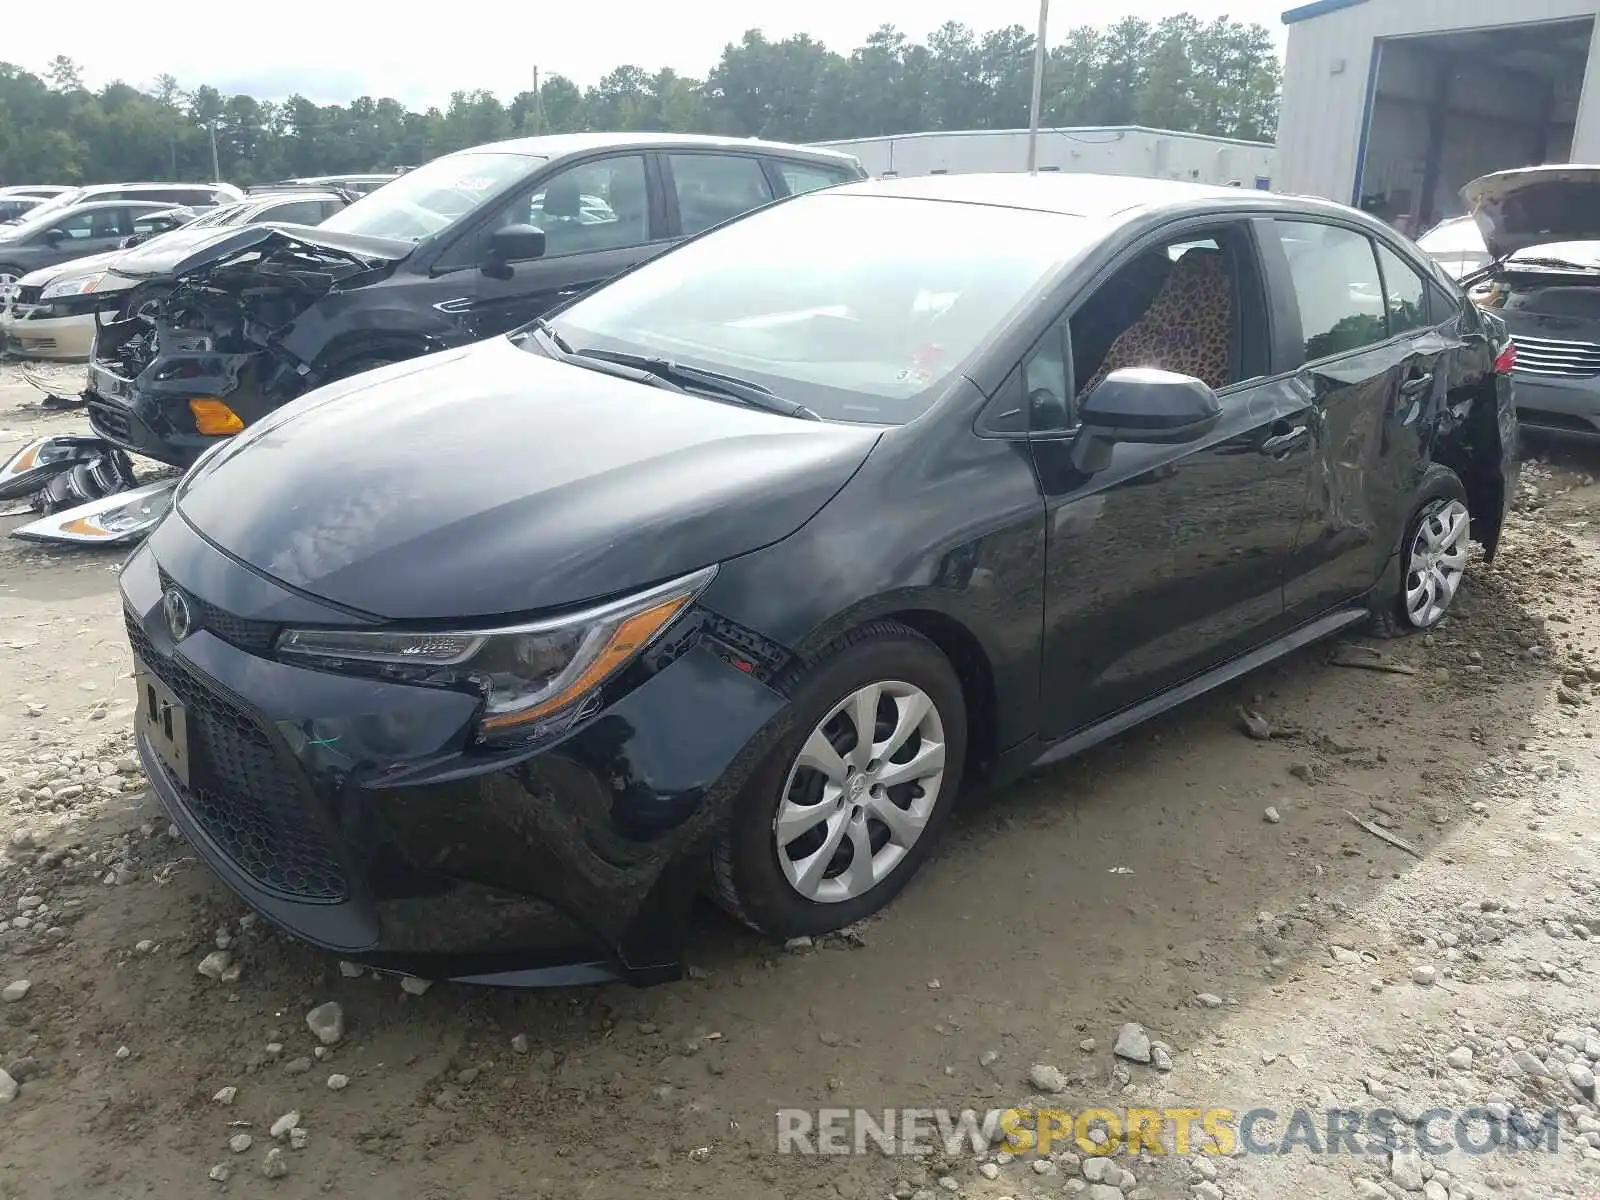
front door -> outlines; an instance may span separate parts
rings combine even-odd
[[[1070,438],[1036,438],[1035,459],[1050,514],[1043,664],[1047,738],[1065,735],[1202,673],[1284,632],[1283,573],[1298,536],[1310,472],[1309,400],[1292,380],[1269,378],[1270,328],[1252,235],[1242,222],[1141,252],[1092,296],[1069,325],[1072,373],[1091,384],[1114,368],[1155,367],[1198,377],[1217,388],[1223,416],[1213,431],[1185,446],[1117,444],[1106,469],[1087,474],[1074,467]]]
[[[640,153],[604,157],[567,167],[534,183],[450,251],[441,264],[442,299],[434,306],[461,323],[467,340],[480,339],[508,331],[585,292],[670,245],[659,202],[653,200],[646,157]],[[545,231],[546,251],[540,259],[510,264],[509,277],[498,278],[482,272],[488,236],[496,229],[509,224],[530,224]]]

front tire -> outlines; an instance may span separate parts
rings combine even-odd
[[[1440,477],[1425,493],[1407,525],[1402,547],[1402,574],[1397,605],[1399,619],[1404,629],[1419,630],[1433,629],[1444,618],[1458,594],[1467,564],[1471,524],[1465,488],[1458,477],[1451,473]]]
[[[714,854],[716,894],[733,914],[759,931],[785,938],[834,932],[886,907],[921,866],[951,810],[965,763],[967,712],[959,680],[945,656],[930,641],[896,622],[874,622],[839,639],[786,681],[795,723],[753,775]]]

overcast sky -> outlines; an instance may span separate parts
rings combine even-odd
[[[116,78],[147,87],[159,73],[172,73],[187,90],[203,83],[277,99],[297,91],[321,103],[345,102],[359,95],[392,96],[415,108],[444,103],[455,89],[489,88],[506,99],[529,86],[535,64],[544,74],[562,73],[587,86],[616,65],[631,62],[651,70],[664,66],[699,77],[716,63],[725,44],[755,26],[774,39],[802,31],[845,53],[886,22],[919,40],[945,20],[960,20],[981,31],[1014,23],[1034,27],[1039,0],[676,0],[607,0],[603,3],[511,3],[483,0],[451,6],[327,2],[306,13],[274,6],[228,6],[215,10],[144,8],[99,0],[77,0],[70,20],[5,20],[0,58],[40,73],[57,53],[76,59],[92,88]],[[1152,20],[1184,10],[1206,20],[1220,15],[1265,24],[1281,36],[1280,13],[1300,0],[1052,0],[1051,43],[1077,23],[1107,24],[1133,11]],[[23,5],[21,11],[48,12],[48,6]]]

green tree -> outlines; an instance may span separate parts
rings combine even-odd
[[[160,75],[147,93],[116,80],[91,93],[73,59],[59,55],[40,75],[0,61],[0,183],[100,181],[134,178],[200,179],[210,176],[210,126],[215,126],[223,177],[245,184],[283,177],[417,165],[454,149],[515,136],[596,129],[701,131],[802,141],[930,129],[1021,127],[1028,120],[1035,35],[1020,25],[980,32],[948,21],[919,42],[886,25],[844,55],[801,33],[775,42],[753,28],[730,42],[703,81],[637,64],[619,65],[586,90],[560,74],[542,78],[537,97],[526,91],[506,102],[484,89],[457,91],[443,110],[409,111],[393,98],[357,97],[342,105],[319,105],[298,94],[276,102],[199,85],[187,94],[173,75]],[[1133,16],[1105,28],[1080,25],[1049,48],[1043,100],[1046,122],[1061,125],[1132,124],[1257,139],[1273,136],[1282,74],[1270,31],[1259,25],[1180,14],[1153,24]]]

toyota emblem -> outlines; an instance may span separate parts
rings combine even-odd
[[[169,631],[174,641],[180,641],[191,632],[192,618],[188,604],[183,594],[177,588],[170,588],[163,594],[162,607]]]

